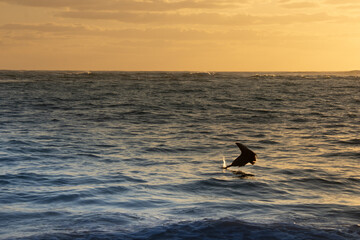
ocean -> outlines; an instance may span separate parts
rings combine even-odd
[[[88,72],[54,71],[4,71],[0,72],[0,239],[179,239],[298,240],[302,239],[351,240],[360,239],[360,72],[324,73],[284,72],[280,73],[222,72]],[[224,157],[229,165],[240,153],[236,141],[246,145],[257,154],[257,163],[239,168],[221,169]]]

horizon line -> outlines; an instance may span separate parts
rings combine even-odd
[[[237,73],[235,72],[242,73],[335,73],[360,72],[360,69],[346,70],[96,70],[86,69],[88,70],[78,69],[67,70],[65,69],[0,69],[0,71],[30,71],[59,72],[184,72],[207,73],[212,73],[217,72],[222,73],[220,72],[227,73],[225,72],[233,73]]]

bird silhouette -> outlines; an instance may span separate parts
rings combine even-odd
[[[236,144],[239,148],[241,151],[241,155],[234,160],[231,164],[223,168],[225,169],[235,166],[241,167],[246,165],[248,163],[252,163],[250,164],[254,165],[256,161],[256,155],[254,152],[244,145],[240,143],[236,143]]]

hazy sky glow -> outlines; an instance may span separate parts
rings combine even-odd
[[[119,0],[0,0],[0,69],[106,70],[180,70],[203,71],[331,71],[360,69],[360,0],[320,0],[316,1],[296,0]]]

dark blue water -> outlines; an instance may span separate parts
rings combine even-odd
[[[275,239],[360,239],[360,77],[354,73],[283,73],[279,74],[235,73],[139,72],[42,72],[0,71],[0,239]],[[248,165],[240,169],[221,170],[223,156],[229,163],[241,153],[234,142],[242,142],[258,154],[258,161],[254,166]]]

